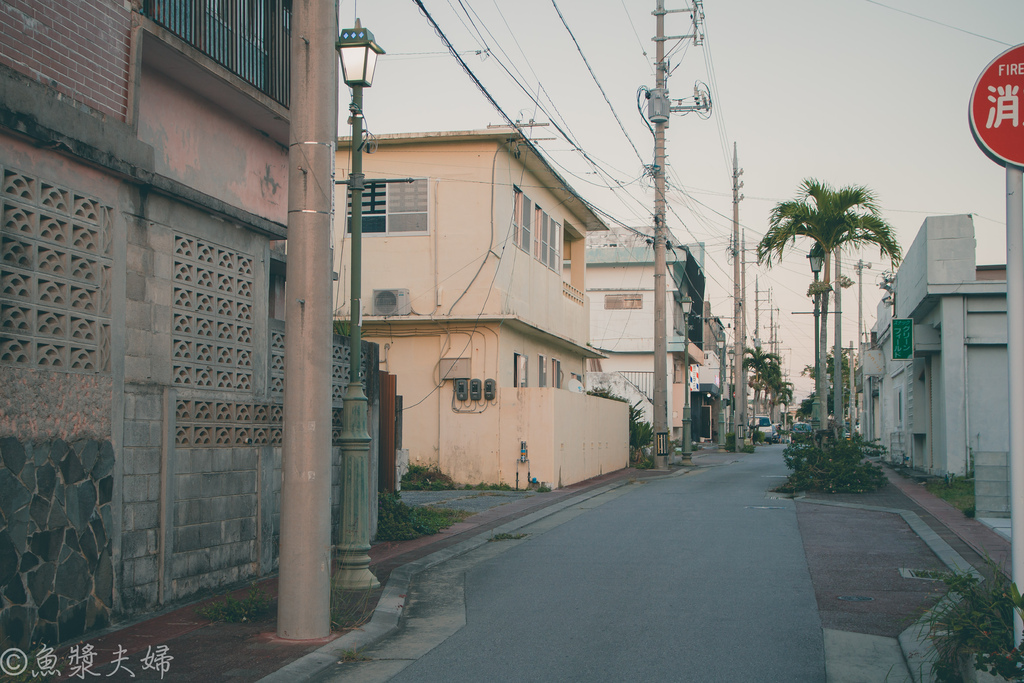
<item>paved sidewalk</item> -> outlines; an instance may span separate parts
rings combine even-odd
[[[255,681],[273,673],[344,635],[342,631],[320,641],[287,641],[276,637],[277,576],[259,580],[256,585],[272,599],[271,610],[265,619],[252,623],[217,623],[198,617],[197,610],[210,602],[224,600],[221,595],[123,623],[75,643],[81,652],[87,645],[92,646],[97,664],[90,670],[111,681]],[[431,498],[456,498],[480,512],[438,534],[408,541],[375,543],[370,549],[371,569],[384,587],[395,569],[478,536],[498,527],[569,502],[610,485],[622,485],[631,479],[663,476],[682,470],[674,467],[671,472],[641,471],[629,468],[610,473],[547,493],[468,491],[428,492],[406,492],[408,498],[429,502]],[[363,623],[371,617],[383,591],[382,587],[360,598],[350,609],[358,622]],[[172,659],[163,677],[157,669],[143,669],[145,657],[163,647]],[[115,673],[115,653],[122,648],[126,658]],[[229,594],[236,599],[243,600],[250,589],[246,586]],[[71,644],[66,644],[57,653],[66,655]],[[70,670],[63,667],[64,679]],[[135,674],[134,679],[125,669]]]
[[[486,542],[487,535],[514,528],[634,479],[681,475],[693,468],[673,467],[669,472],[622,470],[545,494],[466,491],[422,494],[407,491],[408,500],[426,504],[449,497],[448,504],[481,509],[476,514],[436,535],[410,541],[377,543],[370,549],[371,567],[384,587],[369,594],[351,610],[364,616],[362,627],[315,642],[284,641],[275,637],[277,577],[262,580],[257,585],[274,600],[269,616],[260,622],[245,624],[212,623],[197,616],[196,609],[220,596],[117,626],[82,642],[95,648],[97,662],[111,662],[118,647],[126,650],[122,670],[105,680],[161,680],[160,671],[142,669],[144,655],[164,645],[172,659],[162,681],[216,681],[297,680],[295,666],[285,669],[291,662],[317,660],[316,651],[337,640],[338,647],[327,648],[329,658],[336,658],[346,642],[360,642],[374,636],[375,622],[397,624],[406,595],[399,588],[427,563],[438,563]],[[811,496],[805,501],[896,512],[903,510],[919,517],[923,526],[973,565],[980,566],[986,554],[999,562],[1009,562],[1009,541],[980,522],[964,517],[959,511],[927,492],[924,486],[886,470],[892,485],[875,494]],[[707,449],[694,453],[693,466],[700,469],[726,465],[746,456]],[[91,669],[105,676],[114,670],[112,663]],[[237,600],[245,597],[247,586],[232,593]],[[394,588],[394,595],[383,595],[385,588]],[[125,666],[134,672],[134,679],[123,670]],[[397,581],[387,584],[394,573]]]

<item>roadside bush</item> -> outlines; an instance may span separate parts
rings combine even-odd
[[[410,464],[408,470],[401,478],[401,488],[405,490],[428,490],[432,491],[443,490],[451,490],[459,488],[451,477],[443,473],[436,466],[426,466]]]
[[[724,447],[726,451],[730,451],[730,452],[735,450],[736,437],[735,432],[727,432],[726,434]]]
[[[755,445],[764,443],[766,439],[765,433],[755,429],[752,433],[752,441]]]
[[[943,581],[950,588],[948,596],[927,615],[926,622],[929,628],[929,637],[936,647],[937,657],[933,665],[933,672],[938,683],[952,683],[961,681],[965,666],[997,675],[1011,681],[1024,681],[1024,654],[1014,646],[1014,611],[1021,611],[1024,604],[1016,587],[1008,580],[995,563],[989,559],[987,573],[993,578],[983,580],[972,574],[959,572],[944,577]]]
[[[381,492],[378,498],[378,525],[376,541],[396,541],[409,540],[426,535],[432,535],[470,516],[469,512],[443,508],[423,507],[410,507],[402,501],[399,494]]]
[[[787,466],[792,472],[786,483],[776,490],[783,492],[812,491],[834,493],[855,493],[875,491],[885,484],[885,477],[880,467],[864,460],[863,443],[853,440],[841,440],[837,443],[827,439],[820,447],[812,443],[792,443],[784,452],[784,458]]]

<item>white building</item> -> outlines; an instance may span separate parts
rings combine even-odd
[[[894,460],[930,474],[975,475],[977,516],[1008,516],[1008,406],[1006,300],[1005,266],[976,266],[974,228],[970,215],[953,215],[927,218],[894,278],[895,315],[891,300],[880,303],[873,335],[877,341],[874,373],[867,380],[868,437],[882,440]],[[892,317],[913,319],[913,359],[892,361]]]
[[[587,293],[591,302],[591,344],[607,358],[591,360],[587,375],[587,389],[606,389],[643,407],[646,420],[653,422],[654,350],[654,247],[643,234],[619,229],[588,236],[586,253],[587,273]],[[704,400],[704,381],[711,387],[717,386],[711,372],[705,372],[701,365],[713,363],[717,374],[718,359],[711,348],[706,353],[700,349],[703,333],[700,314],[704,309],[703,245],[687,246],[677,245],[667,251],[666,320],[669,360],[667,367],[669,425],[672,439],[681,439],[687,376],[684,368],[689,365],[689,390],[691,394],[692,437],[698,441],[708,425],[708,438],[711,427],[702,420]],[[692,300],[687,343],[681,303],[685,296]],[[688,358],[683,357],[686,342],[688,346]]]

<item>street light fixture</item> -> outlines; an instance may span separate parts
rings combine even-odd
[[[344,82],[350,87],[371,87],[373,79],[377,56],[385,52],[375,41],[373,35],[369,30],[362,28],[358,18],[354,28],[342,30],[336,45],[341,59]]]
[[[815,287],[814,296],[814,321],[815,377],[816,378],[814,399],[812,405],[812,428],[816,433],[821,427],[821,390],[822,370],[820,366],[820,294]],[[824,252],[819,243],[814,244],[807,256],[814,279],[816,286],[824,263]]]
[[[361,261],[362,199],[365,177],[362,171],[363,104],[362,89],[372,84],[377,55],[385,52],[374,40],[371,32],[363,28],[357,18],[354,28],[342,30],[335,46],[341,58],[344,82],[353,90],[350,112],[352,129],[351,148],[351,168],[348,185],[351,195],[351,277],[349,381],[343,397],[342,428],[340,438],[343,462],[342,473],[341,538],[335,586],[344,590],[360,590],[380,586],[379,582],[369,569],[369,447],[370,439],[367,427],[367,399],[360,380],[361,358]]]

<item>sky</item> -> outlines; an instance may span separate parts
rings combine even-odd
[[[1018,0],[815,0],[703,0],[705,40],[667,41],[670,64],[670,98],[690,98],[697,82],[706,84],[712,95],[712,115],[674,114],[667,131],[669,226],[679,243],[705,243],[707,291],[714,315],[732,319],[732,152],[736,143],[744,185],[739,217],[747,249],[748,331],[754,330],[755,281],[760,291],[760,337],[768,340],[769,308],[776,308],[783,365],[800,399],[813,387],[799,372],[813,361],[813,316],[792,313],[813,310],[805,292],[811,278],[803,242],[771,269],[756,264],[755,246],[767,228],[770,210],[779,202],[795,198],[803,178],[814,178],[834,186],[861,185],[871,188],[905,252],[927,215],[973,214],[979,264],[1005,263],[1005,172],[978,150],[968,127],[968,104],[973,86],[988,62],[1023,39],[1024,4]],[[372,89],[365,91],[365,123],[372,134],[479,129],[511,121],[558,124],[531,128],[536,143],[575,190],[616,222],[651,233],[654,189],[643,168],[653,162],[653,137],[637,107],[637,88],[655,86],[654,0],[422,0],[423,6],[503,113],[493,106],[454,57],[414,0],[339,0],[340,24],[351,27],[357,15],[387,53],[380,57]],[[870,330],[882,292],[877,286],[889,261],[870,251],[843,253],[843,273],[852,276],[858,258],[872,265],[864,271],[864,328]],[[857,340],[857,287],[843,291],[843,346]],[[692,34],[689,12],[666,15],[667,36]],[[688,8],[681,0],[665,0],[666,11]]]

